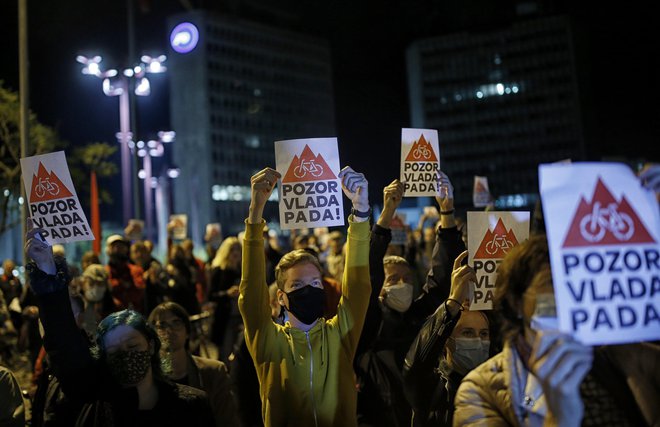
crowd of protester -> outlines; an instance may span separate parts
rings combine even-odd
[[[529,239],[511,250],[498,269],[494,311],[469,311],[469,286],[477,277],[467,262],[465,222],[456,216],[452,183],[442,171],[435,212],[422,215],[417,229],[406,228],[407,242],[392,244],[392,222],[403,197],[403,184],[396,179],[382,190],[382,210],[373,223],[367,177],[347,167],[338,175],[352,208],[347,228],[293,231],[288,241],[273,239],[261,214],[281,175],[269,167],[251,177],[252,197],[243,235],[226,237],[217,248],[209,245],[205,262],[195,257],[192,241],[168,239],[167,259],[159,260],[152,255],[153,243],[112,235],[105,240],[106,265],[95,252],[86,253],[79,266],[67,263],[63,247],[48,246],[29,222],[25,249],[30,260],[24,284],[13,274],[15,262],[5,259],[0,284],[0,426],[25,425],[27,415],[32,426],[350,426],[659,425],[660,348],[657,342],[615,346],[587,347],[565,334],[536,328],[532,320],[539,310],[554,311],[554,295],[545,230],[538,206]],[[31,386],[23,393],[8,367],[19,352],[27,353],[34,371]],[[660,174],[655,167],[645,181],[657,190]],[[30,399],[30,415],[26,413],[24,399]]]

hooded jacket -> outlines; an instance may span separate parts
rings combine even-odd
[[[266,426],[356,426],[356,389],[352,364],[365,317],[371,291],[368,260],[369,246],[369,222],[355,223],[349,221],[348,244],[342,287],[342,294],[336,316],[328,320],[321,318],[308,333],[293,327],[287,322],[283,327],[272,322],[266,281],[262,230],[265,223],[247,224],[243,252],[242,280],[240,286],[239,306],[245,327],[245,339],[259,378],[262,407],[262,417]]]
[[[582,425],[609,425],[660,426],[660,411],[657,404],[657,392],[660,381],[660,347],[655,343],[644,342],[631,344],[595,347],[592,368],[583,381],[580,390],[582,400],[585,407]],[[539,403],[544,392],[540,389],[526,392],[516,379],[515,368],[520,358],[513,345],[507,342],[502,351],[467,374],[459,387],[455,400],[454,426],[544,426],[546,407]],[[590,375],[607,393],[604,398],[602,394],[596,399],[585,395],[585,383]],[[614,420],[612,415],[622,416],[628,424],[620,420]],[[526,397],[535,395],[536,399]]]

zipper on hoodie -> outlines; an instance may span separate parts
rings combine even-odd
[[[313,359],[313,355],[311,343],[309,336],[309,331],[305,332],[305,333],[310,354],[310,389],[312,404],[315,426],[318,427],[317,413],[315,403],[313,383],[313,370],[314,366]]]

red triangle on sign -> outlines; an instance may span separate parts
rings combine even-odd
[[[305,146],[300,156],[294,156],[287,172],[283,178],[282,182],[302,182],[337,179],[329,166],[321,155],[322,154],[315,155],[307,144]]]
[[[435,153],[431,144],[425,140],[423,133],[418,140],[414,142],[405,160],[405,161],[416,162],[436,162],[438,161]]]
[[[518,245],[518,242],[511,228],[508,232],[501,218],[500,217],[493,231],[488,229],[479,247],[474,256],[475,259],[487,259],[492,258],[499,259],[504,257],[514,246]]]
[[[66,187],[53,171],[48,172],[41,162],[40,162],[38,167],[37,174],[33,176],[31,187],[30,199],[30,203],[32,203],[68,197],[72,197],[73,195]]]
[[[476,181],[474,191],[476,193],[489,193],[489,192],[484,185],[482,181]]]
[[[579,204],[564,242],[563,247],[574,247],[598,245],[606,245],[626,243],[655,243],[653,239],[624,195],[618,203],[612,194],[599,177],[590,203],[586,202],[585,198],[581,197]]]

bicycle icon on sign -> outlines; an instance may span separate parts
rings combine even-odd
[[[611,203],[605,208],[601,208],[601,202],[595,202],[591,213],[587,214],[581,219],[579,227],[582,237],[589,242],[598,242],[603,239],[608,229],[618,240],[623,241],[629,240],[632,236],[634,232],[634,225],[633,221],[629,215],[625,213],[618,213],[616,203]]]
[[[319,177],[323,174],[324,170],[322,166],[312,159],[308,161],[301,160],[300,164],[294,168],[293,173],[296,178],[301,178],[305,177],[308,173],[314,177]]]
[[[50,178],[40,178],[35,188],[35,192],[37,197],[41,198],[47,193],[53,196],[59,195],[60,190],[59,186],[55,183],[50,182]]]
[[[418,145],[413,151],[412,154],[413,158],[417,160],[421,158],[425,159],[429,159],[431,156],[431,151],[427,147],[421,146]]]
[[[494,233],[492,240],[488,242],[485,246],[485,250],[489,255],[493,255],[501,249],[506,253],[514,246],[513,242],[509,240],[504,236],[500,236]]]

